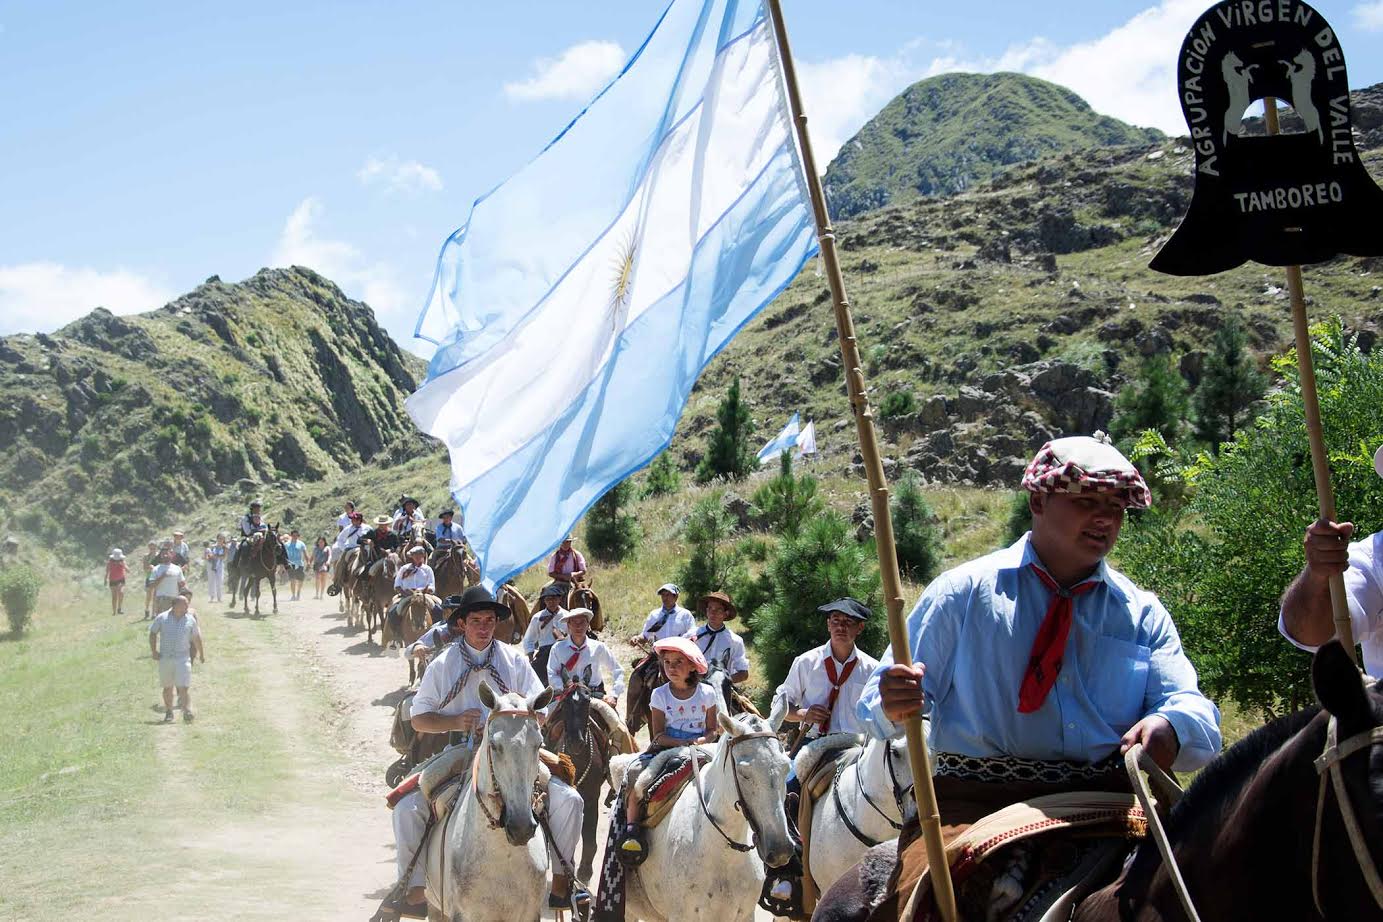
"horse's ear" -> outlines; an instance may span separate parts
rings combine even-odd
[[[1371,718],[1367,694],[1359,671],[1338,640],[1333,639],[1320,647],[1312,662],[1312,681],[1318,699],[1323,707],[1342,722],[1353,724],[1367,721]]]
[[[592,665],[588,665],[583,669],[582,683],[589,687],[591,685],[592,675]]]
[[[563,686],[570,684],[570,674],[565,665],[559,666],[559,677]]]
[[[493,690],[486,680],[482,679],[478,689],[479,697],[482,703],[487,709],[494,710],[496,707],[496,698]]]
[[[739,736],[743,732],[739,726],[727,715],[723,712],[717,711],[717,722],[723,732],[732,738]]]
[[[528,709],[531,711],[536,711],[547,707],[551,700],[554,694],[554,690],[550,687],[544,689],[529,700]]]

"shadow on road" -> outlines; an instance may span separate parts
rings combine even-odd
[[[375,706],[386,706],[391,708],[396,707],[399,702],[412,690],[412,686],[403,686],[381,697],[374,699],[371,703]]]

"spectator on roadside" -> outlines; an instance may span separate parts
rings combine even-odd
[[[301,590],[304,582],[307,562],[307,547],[301,539],[299,529],[293,528],[290,532],[288,540],[284,543],[291,593],[290,601],[300,601]]]
[[[181,567],[187,567],[190,561],[190,548],[185,539],[185,533],[175,529],[172,533],[172,538],[170,545],[174,555],[174,562]]]
[[[160,556],[160,563],[151,571],[150,578],[153,592],[154,612],[160,613],[171,608],[173,599],[188,586],[182,568],[174,562],[172,550],[164,550]],[[151,617],[150,610],[146,608],[145,621]]]
[[[125,555],[121,549],[117,547],[112,549],[107,559],[104,583],[110,588],[111,596],[112,616],[123,613],[123,606],[124,588],[127,576],[127,567]]]
[[[190,609],[190,591],[173,596],[169,609],[156,616],[148,629],[151,655],[159,664],[159,672],[164,708],[164,724],[173,722],[174,692],[176,688],[178,707],[182,709],[185,723],[195,719],[190,704],[191,661],[194,656],[205,664],[204,646],[195,615]]]
[[[315,580],[315,599],[324,599],[332,563],[332,549],[328,544],[325,535],[319,535],[315,542],[312,554],[311,564]]]
[[[219,532],[215,544],[210,546],[207,551],[207,577],[209,598],[209,602],[222,602],[223,595],[225,571],[230,552],[227,536],[224,532]]]

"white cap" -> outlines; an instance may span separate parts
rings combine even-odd
[[[680,595],[680,589],[675,583],[665,583],[656,591],[660,594],[664,592],[670,592],[676,595]]]
[[[572,618],[580,617],[584,617],[589,620],[593,618],[594,614],[590,609],[582,607],[578,607],[563,612],[558,618],[559,624],[564,624]]]

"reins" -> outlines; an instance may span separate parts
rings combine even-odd
[[[871,848],[886,840],[880,839],[876,840],[864,833],[850,817],[840,796],[841,780],[846,769],[854,765],[858,792],[865,802],[896,831],[902,831],[905,812],[904,800],[911,788],[901,789],[896,776],[891,745],[885,740],[885,762],[893,797],[899,813],[899,820],[895,821],[872,799],[864,787],[861,764],[863,753],[850,760],[842,760],[837,769],[831,785],[832,795],[837,814],[847,829],[856,839],[867,847]]]
[[[500,801],[500,809],[498,818],[494,815],[486,804],[485,799],[479,788],[480,771],[473,769],[471,773],[471,789],[486,819],[490,829],[502,829],[504,816],[504,807],[502,795],[498,793],[498,782],[494,772],[493,757],[493,750],[487,733],[483,733],[484,739],[482,743],[486,756],[486,769],[488,773],[490,785],[496,789],[495,793],[488,795]],[[534,711],[527,709],[504,709],[491,711],[486,720],[486,728],[497,717],[516,717],[537,722],[537,716]],[[537,788],[535,783],[534,808],[536,814],[536,792]]]
[[[1341,763],[1352,755],[1383,743],[1383,726],[1376,726],[1353,735],[1341,743],[1337,743],[1338,724],[1333,714],[1327,724],[1325,751],[1313,763],[1320,778],[1312,846],[1312,895],[1317,912],[1324,917],[1319,887],[1320,849],[1328,778],[1333,787],[1340,814],[1347,832],[1354,858],[1377,905],[1383,909],[1383,881],[1374,863],[1344,782]]]
[[[1148,781],[1143,774],[1144,770],[1157,786],[1163,802],[1168,809],[1181,797],[1182,791],[1177,782],[1152,760],[1141,743],[1136,743],[1125,753],[1124,762],[1135,794],[1144,812],[1156,846],[1162,858],[1173,887],[1182,906],[1191,922],[1201,922],[1174,855],[1160,815],[1154,807]]]
[[[735,784],[736,794],[735,806],[745,817],[750,827],[752,841],[748,844],[736,842],[721,826],[710,811],[701,782],[698,762],[699,752],[697,747],[689,747],[692,764],[692,778],[701,808],[707,819],[732,849],[741,853],[750,851],[755,847],[759,837],[759,830],[756,822],[745,806],[739,776],[733,766],[733,747],[741,741],[753,739],[777,738],[775,733],[768,731],[757,731],[730,737],[725,743],[725,762],[723,769],[728,770]]]

